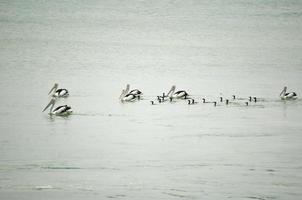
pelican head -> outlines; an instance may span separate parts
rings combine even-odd
[[[55,83],[54,85],[49,92],[48,95],[51,94],[51,93],[56,91],[58,87],[58,83]]]
[[[119,98],[119,100],[122,100],[126,94],[126,90],[123,89],[121,94]]]
[[[44,108],[42,112],[43,112],[49,108],[51,105],[50,113],[51,113],[56,102],[55,98],[52,98],[45,108]]]
[[[167,94],[167,96],[172,97],[172,96],[175,91],[176,87],[177,86],[173,85],[170,90]]]
[[[129,92],[130,88],[130,84],[127,84],[126,87],[125,91],[125,95]]]
[[[281,92],[279,96],[284,96],[287,90],[287,86],[285,86]]]

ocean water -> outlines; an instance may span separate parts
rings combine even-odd
[[[301,97],[302,91],[302,1],[223,0],[185,1],[176,0],[132,1],[128,0],[90,1],[73,0],[65,1],[1,0],[0,6],[0,199],[201,199],[257,199],[262,200],[302,199],[302,98],[294,101],[280,101],[279,94],[285,85]],[[69,104],[75,112],[70,117],[51,117],[42,111],[50,99],[47,94],[56,81],[60,87],[69,89],[69,98],[58,100],[57,105]],[[190,106],[183,100],[153,105],[149,102],[170,89],[172,85],[185,90],[199,103]],[[142,100],[131,103],[120,103],[118,97],[128,83],[134,88],[138,88],[144,92]],[[258,97],[258,102],[244,105],[250,95]],[[215,108],[211,103],[201,104],[202,98],[219,103]],[[229,105],[219,102],[220,96],[231,101]],[[239,100],[231,99],[234,93]]]

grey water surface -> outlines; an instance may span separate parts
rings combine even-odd
[[[302,56],[302,1],[296,0],[224,0],[152,0],[112,0],[108,1],[92,0],[45,1],[41,0],[0,0],[0,195],[0,199],[138,199],[249,199],[268,200],[275,199],[302,199]],[[69,89],[69,98],[58,100],[57,105],[69,104],[75,112],[69,117],[53,117],[41,112],[51,98],[46,95],[56,81],[60,87]],[[189,106],[185,100],[151,105],[150,101],[170,89],[174,83],[179,90],[185,89],[199,103]],[[118,97],[127,84],[144,92],[142,100],[132,103],[120,103]],[[286,84],[289,91],[295,91],[301,99],[293,101],[280,101],[279,94]],[[210,103],[201,103],[203,97],[208,101],[219,101],[220,96],[230,99],[230,104],[220,103],[215,107]],[[258,103],[251,102],[248,107],[244,104],[249,96],[258,96]],[[239,100],[231,100],[234,93]]]

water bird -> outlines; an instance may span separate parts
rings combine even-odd
[[[246,98],[242,98],[235,95],[232,95],[232,100],[246,100]],[[251,96],[247,98],[249,101],[252,101],[252,97]]]
[[[127,84],[126,87],[125,92],[126,90],[126,94],[124,95],[132,94],[130,95],[135,95],[137,97],[142,95],[143,94],[140,90],[136,89],[132,90],[129,92],[130,88],[130,84]]]
[[[217,102],[216,101],[212,103],[214,104],[215,108],[217,104]]]
[[[223,97],[220,97],[220,102],[223,102]]]
[[[142,95],[143,93],[141,91],[137,89],[134,89],[130,91],[129,94],[132,94],[138,96],[138,95]],[[131,87],[129,86],[131,85],[127,84],[126,89],[129,88]]]
[[[229,100],[227,98],[226,100],[226,105],[230,104],[229,103]]]
[[[279,95],[282,100],[293,100],[297,99],[297,94],[294,92],[286,93],[287,89],[286,85],[282,91],[281,91],[280,95]]]
[[[177,86],[173,85],[167,95],[168,96],[174,98],[180,99],[181,98],[187,99],[188,93],[186,91],[182,90],[175,92],[176,87]]]
[[[253,97],[255,103],[256,101],[257,103],[257,97]]]
[[[150,101],[151,103],[151,105],[155,105],[154,102],[155,101]]]
[[[207,99],[204,98],[202,98],[202,103],[212,103],[205,100]]]
[[[43,112],[49,108],[50,106],[50,110],[49,114],[52,115],[65,116],[69,115],[73,112],[70,106],[66,105],[56,107],[53,111],[54,105],[55,107],[56,99],[54,98],[52,98],[48,104],[43,110],[42,112]]]
[[[67,89],[58,89],[58,83],[55,83],[53,87],[51,89],[48,94],[49,96],[51,93],[51,96],[56,97],[68,97],[69,95],[69,93]]]
[[[192,104],[194,104],[199,103],[195,101],[195,99],[192,99]]]
[[[137,96],[133,94],[128,93],[128,91],[126,90],[122,90],[122,92],[119,98],[122,102],[128,101],[127,102],[136,100],[137,98]]]
[[[189,105],[195,104],[199,103],[194,100],[196,99],[189,99],[188,102]]]
[[[248,106],[250,104],[247,102],[245,102],[245,105]]]

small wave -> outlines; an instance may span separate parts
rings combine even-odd
[[[175,197],[183,198],[187,198],[189,197],[185,195],[177,194],[170,192],[163,192],[163,194],[164,194]]]
[[[40,167],[43,169],[53,169],[57,170],[68,169],[66,170],[73,169],[82,169],[79,167],[62,167],[58,166],[60,167],[53,166],[55,167],[48,166],[46,167]]]
[[[108,198],[113,198],[126,197],[126,195],[122,194],[118,194],[116,195],[112,195],[106,197]]]
[[[51,186],[52,185],[42,185],[40,186],[35,186],[34,189],[37,190],[46,190],[59,189],[59,188]]]
[[[106,113],[108,114],[102,113],[73,113],[74,116],[96,116],[111,117],[123,117],[127,115],[124,114],[118,114]]]

